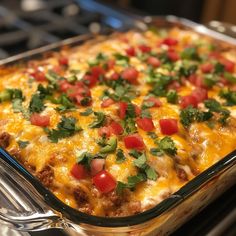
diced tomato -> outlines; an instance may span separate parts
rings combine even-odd
[[[208,73],[212,72],[214,68],[213,64],[207,62],[203,64],[200,66],[202,72],[204,73]]]
[[[103,170],[103,168],[105,164],[105,159],[100,159],[96,158],[92,160],[90,166],[91,171],[90,171],[92,176],[96,175],[98,173]]]
[[[166,135],[170,135],[174,134],[178,132],[178,124],[176,119],[168,118],[170,119],[160,119],[159,122],[160,127],[161,131],[162,134]]]
[[[135,48],[134,47],[130,47],[125,50],[127,55],[130,56],[135,56],[136,54]]]
[[[173,81],[167,86],[168,90],[174,90],[178,91],[181,86],[179,82],[177,81]]]
[[[168,58],[172,61],[174,62],[180,59],[180,58],[179,54],[175,51],[168,51],[167,54]]]
[[[233,73],[235,68],[235,63],[225,58],[224,58],[219,61],[223,64],[226,71]]]
[[[196,108],[198,105],[198,100],[195,96],[189,95],[185,96],[183,96],[180,101],[180,104],[181,108],[185,108],[191,105]]]
[[[111,136],[111,131],[110,127],[104,126],[105,127],[100,127],[98,130],[98,132],[99,136],[104,137],[105,136],[107,138]]]
[[[148,58],[147,61],[148,64],[154,67],[159,67],[161,63],[159,59],[155,57],[152,56]]]
[[[101,104],[101,107],[104,108],[108,107],[116,102],[110,98],[103,100]]]
[[[138,46],[139,50],[143,52],[143,53],[147,53],[151,51],[151,47],[150,47],[146,45],[142,44]]]
[[[84,97],[90,97],[91,95],[91,91],[89,90],[90,89],[84,86],[82,87],[72,86],[71,89],[70,87],[68,91],[67,89],[67,93],[69,97],[70,98],[72,99],[79,95],[79,96]]]
[[[157,98],[153,97],[150,97],[144,101],[153,103],[153,106],[151,107],[158,107],[162,106],[162,105],[161,101]]]
[[[173,38],[165,38],[162,43],[163,44],[170,46],[174,46],[178,44],[178,40]]]
[[[87,74],[85,76],[84,74],[83,80],[84,84],[91,88],[91,87],[95,86],[98,80],[98,77],[92,76],[94,75]]]
[[[60,91],[65,92],[69,89],[73,89],[71,88],[75,87],[66,80],[62,80],[58,82]]]
[[[69,61],[67,57],[60,57],[58,61],[60,65],[65,66],[67,66]]]
[[[135,114],[136,116],[140,116],[141,114],[141,108],[139,107],[135,104],[133,104],[134,106]]]
[[[119,102],[118,115],[121,119],[124,119],[125,118],[128,105],[126,102]]]
[[[137,80],[139,73],[136,69],[132,67],[127,67],[129,68],[124,69],[122,73],[121,72],[121,77],[126,80],[127,80],[131,83],[136,83],[137,81]]]
[[[91,71],[92,76],[96,78],[97,79],[98,79],[100,75],[104,75],[105,73],[104,69],[100,66],[94,66],[90,69]]]
[[[110,125],[109,124],[110,129],[113,134],[118,135],[122,134],[124,131],[123,127],[118,122],[112,121]]]
[[[115,64],[115,60],[111,59],[109,61],[108,59],[107,66],[109,70],[114,68]]]
[[[131,134],[125,137],[124,138],[125,147],[128,149],[132,149],[143,150],[145,149],[145,145],[142,138],[139,134]]]
[[[198,103],[200,103],[207,99],[208,99],[208,91],[206,89],[202,88],[196,88],[191,94],[191,96],[195,97]]]
[[[92,104],[92,100],[91,97],[88,96],[84,97],[86,96],[76,95],[75,98],[75,100],[78,105],[85,106],[90,106]]]
[[[220,83],[224,86],[230,85],[229,84],[230,82],[222,76],[219,81],[219,83]]]
[[[87,177],[87,171],[83,165],[75,163],[70,172],[71,174],[74,178],[79,179],[77,180],[83,179]]]
[[[155,128],[153,122],[151,118],[138,118],[136,121],[139,128],[143,129],[143,130],[148,132],[153,130]]]
[[[214,51],[209,53],[209,57],[215,59],[221,59],[222,58],[222,54],[218,51]]]
[[[64,69],[60,66],[55,65],[52,70],[57,74],[62,75],[64,74]]]
[[[35,113],[33,113],[30,118],[31,124],[34,125],[44,127],[48,126],[50,123],[50,117],[46,115],[42,115]]]
[[[117,183],[113,176],[108,172],[105,170],[103,170],[99,172],[92,178],[93,183],[98,190],[103,193],[107,193],[110,192],[116,188]]]
[[[193,74],[188,77],[189,82],[196,86],[197,87],[202,88],[206,88],[206,84],[205,86],[203,77],[200,76],[195,74]]]
[[[38,70],[30,74],[36,81],[41,82],[48,80],[47,79],[44,73],[45,72],[38,71]]]
[[[108,79],[113,80],[118,80],[119,78],[119,74],[115,72],[110,76],[110,78]]]

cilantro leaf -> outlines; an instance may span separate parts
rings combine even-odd
[[[52,141],[51,142],[57,143],[59,139],[60,139],[64,138],[69,137],[82,130],[82,128],[77,126],[76,125],[76,119],[73,117],[67,117],[63,116],[57,126],[57,129],[54,129],[50,130],[46,128],[45,130],[48,134],[48,138]]]
[[[60,112],[64,112],[69,110],[73,110],[75,107],[75,106],[70,99],[66,94],[64,94],[60,95],[55,101],[54,99],[54,103],[59,104],[61,104],[56,108],[54,109]]]
[[[211,112],[211,111],[206,112],[202,112],[197,109],[198,108],[192,108],[194,107],[190,106],[186,108],[182,110],[181,109],[180,116],[180,121],[184,127],[189,127],[191,123],[196,122],[200,122],[209,120],[213,115]]]
[[[116,137],[113,137],[109,138],[109,139],[104,147],[101,148],[100,151],[101,154],[110,153],[115,151],[117,147],[117,141]]]
[[[154,168],[153,168],[149,166],[145,169],[145,173],[146,173],[148,179],[155,181],[156,180],[158,176],[157,173]]]
[[[181,53],[181,57],[182,59],[191,60],[200,60],[200,58],[198,54],[197,49],[194,47],[187,47],[189,48],[185,48]]]
[[[39,113],[45,109],[45,107],[43,101],[40,96],[40,95],[36,93],[37,94],[34,94],[31,98],[29,106],[29,111],[32,113]]]
[[[145,168],[147,164],[146,165],[147,159],[147,158],[145,154],[143,152],[143,154],[138,157],[138,158],[133,161],[134,165],[139,168],[142,169],[144,169]]]
[[[21,149],[23,149],[27,147],[27,145],[31,142],[27,141],[24,141],[21,140],[17,141],[18,144]]]
[[[93,113],[93,110],[91,108],[87,108],[84,112],[80,112],[80,115],[83,116],[88,116]]]
[[[124,153],[122,149],[117,149],[116,156],[116,162],[120,164],[121,163],[123,163],[126,159]]]
[[[227,89],[223,90],[221,90],[219,94],[220,97],[226,100],[226,104],[224,105],[231,106],[236,105],[236,91],[231,91]]]
[[[94,157],[92,154],[85,151],[84,152],[80,153],[82,152],[78,152],[76,153],[77,163],[80,164],[84,165],[88,170],[90,169],[90,165],[92,160]]]
[[[176,104],[178,101],[178,95],[176,91],[174,90],[169,90],[166,96],[167,100],[167,102],[174,104]]]
[[[167,136],[165,137],[159,141],[158,145],[160,149],[164,151],[165,153],[169,155],[173,155],[177,154],[177,147],[176,149],[174,141],[169,137]]]
[[[105,122],[105,118],[106,118],[104,113],[102,112],[94,112],[94,114],[96,118],[90,125],[89,123],[89,127],[92,128],[98,128],[102,126],[103,126],[104,122]]]

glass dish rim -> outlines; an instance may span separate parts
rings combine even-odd
[[[148,210],[138,214],[124,217],[105,217],[89,215],[81,212],[67,205],[61,201],[49,190],[44,187],[37,178],[33,176],[30,172],[5,150],[0,147],[0,155],[4,161],[12,167],[36,188],[39,193],[43,198],[44,202],[53,209],[61,213],[63,217],[75,223],[82,223],[95,226],[106,227],[125,227],[142,224],[159,216],[165,212],[180,204],[182,202],[187,198],[192,195],[211,180],[222,172],[225,171],[236,164],[236,150],[227,155],[219,161],[194,178],[169,197],[159,203],[154,207]],[[20,60],[28,60],[35,56],[42,55],[42,53],[46,53],[51,50],[60,49],[66,45],[71,45],[86,42],[87,39],[93,39],[94,37],[90,35],[83,36],[78,36],[52,44],[24,53],[19,54],[1,61],[0,62],[0,66],[8,65],[9,64],[23,62]],[[201,25],[182,18],[180,18],[173,16],[167,16],[163,17],[155,17],[154,19],[164,20],[167,23],[178,23],[182,26],[191,28],[198,27],[205,27]],[[231,42],[230,37],[226,37],[226,41]],[[223,39],[219,39],[224,41],[224,35],[220,34]],[[201,32],[196,31],[201,34],[202,28],[199,28]],[[143,22],[138,19],[138,23]],[[210,29],[209,32],[213,32]],[[236,39],[235,41],[235,47],[236,45]]]

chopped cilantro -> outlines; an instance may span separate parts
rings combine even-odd
[[[48,134],[48,137],[52,142],[57,143],[59,139],[60,139],[64,138],[69,137],[82,130],[82,128],[77,126],[76,125],[76,119],[73,117],[68,117],[62,116],[61,120],[58,124],[56,129],[48,130],[50,129],[45,128],[45,130]]]
[[[176,149],[174,141],[169,137],[167,136],[163,138],[159,141],[159,145],[158,145],[160,149],[164,151],[165,153],[169,155],[173,155],[177,154],[177,147]]]
[[[178,101],[178,95],[176,91],[174,90],[169,90],[166,96],[168,102],[174,104],[176,104]]]
[[[154,168],[153,168],[149,166],[145,169],[145,173],[146,173],[148,179],[155,181],[156,180],[158,176],[157,173]]]
[[[129,61],[129,57],[126,56],[118,53],[114,54],[115,59],[116,57],[116,62],[118,65],[127,66],[128,66]]]
[[[218,62],[217,62],[214,67],[214,72],[215,74],[219,74],[223,73],[225,69],[224,65]]]
[[[133,158],[138,158],[141,154],[142,156],[142,152],[137,151],[136,149],[132,149],[129,153],[129,155],[135,157]]]
[[[36,93],[37,94],[33,94],[31,98],[31,100],[29,106],[29,111],[32,113],[39,113],[45,109],[45,107],[43,101],[40,96],[40,95]]]
[[[180,121],[184,127],[189,127],[191,123],[196,122],[200,122],[209,120],[213,115],[211,112],[212,111],[202,112],[200,111],[196,108],[192,108],[194,107],[190,106],[186,108],[182,110],[181,109],[180,116]]]
[[[61,80],[65,79],[58,74],[52,70],[49,70],[45,75],[49,82],[52,82],[50,83],[54,84],[59,80]]]
[[[105,118],[106,118],[104,113],[102,112],[94,112],[94,114],[96,118],[90,125],[89,123],[89,127],[92,128],[98,128],[102,126],[103,126],[104,122],[105,122]]]
[[[236,84],[236,77],[231,74],[232,73],[225,72],[224,74],[224,78],[230,82],[234,84]]]
[[[37,90],[39,93],[41,99],[43,99],[49,96],[51,96],[54,89],[53,87],[49,85],[50,86],[45,87],[41,84],[39,84]]]
[[[84,112],[80,112],[80,115],[83,116],[88,116],[93,113],[93,110],[91,108],[87,108]]]
[[[206,75],[205,76],[203,81],[204,85],[205,85],[209,88],[210,88],[216,84],[219,80],[219,77],[213,74],[208,74]]]
[[[222,116],[217,120],[223,125],[225,125],[230,115],[230,111],[222,107],[222,106],[219,102],[214,99],[209,99],[204,102],[206,108],[208,108],[210,112],[215,112],[220,114]]]
[[[163,151],[159,148],[152,148],[151,147],[150,152],[153,156],[162,156],[163,155]]]
[[[122,149],[117,149],[116,156],[116,161],[117,163],[121,163],[125,161],[126,159],[124,153]]]
[[[122,121],[122,125],[124,129],[124,135],[129,134],[131,134],[137,132],[137,129],[135,120],[132,118],[126,118],[126,119]]]
[[[158,138],[157,134],[153,132],[149,132],[146,134],[150,135],[148,136],[155,140],[156,139]]]
[[[74,105],[70,99],[66,94],[64,94],[60,95],[55,101],[54,99],[54,103],[59,104],[61,104],[56,108],[54,109],[60,112],[64,112],[69,110],[69,111],[74,109],[75,107]]]
[[[145,154],[143,154],[145,153],[141,154],[138,158],[133,161],[134,165],[139,168],[142,169],[144,169],[146,166],[147,159]]]
[[[219,94],[220,97],[226,100],[226,104],[224,105],[231,106],[236,105],[236,91],[231,91],[227,89],[223,89],[225,90],[221,90]]]
[[[90,165],[92,160],[94,157],[92,154],[85,151],[81,152],[78,152],[76,153],[77,163],[80,164],[84,165],[87,169],[90,169]]]
[[[18,144],[21,149],[23,149],[27,147],[27,145],[31,142],[27,141],[24,141],[21,140],[17,141]]]
[[[196,72],[196,71],[198,67],[196,64],[191,64],[193,65],[182,65],[179,69],[178,74],[181,76],[188,77]]]
[[[182,51],[181,56],[182,59],[191,60],[200,60],[200,58],[198,54],[197,49],[194,47],[189,47],[187,48],[186,48]]]
[[[101,148],[100,151],[101,154],[110,153],[115,151],[117,147],[117,141],[116,137],[113,137],[109,138],[109,139],[104,147]]]

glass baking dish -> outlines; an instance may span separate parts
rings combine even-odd
[[[164,200],[153,208],[137,215],[125,217],[109,218],[92,216],[78,211],[66,205],[58,199],[48,190],[31,174],[19,163],[3,149],[0,148],[0,222],[14,229],[22,231],[37,231],[52,228],[62,228],[71,235],[76,235],[87,236],[85,235],[104,236],[117,235],[121,236],[130,235],[134,236],[143,235],[168,235],[203,208],[224,191],[236,182],[236,150],[234,151],[190,181],[174,194]],[[200,34],[203,34],[232,47],[236,47],[236,40],[232,38],[210,30],[203,26],[184,19],[171,16],[165,17],[146,17],[141,19],[137,19],[134,23],[133,29],[144,30],[151,26],[157,26],[166,28],[177,26],[183,28],[189,29]],[[0,61],[0,65],[4,67],[10,64],[16,65],[25,61],[39,57],[52,50],[59,50],[63,47],[81,44],[94,37],[90,35],[71,38],[67,40],[31,51]]]

